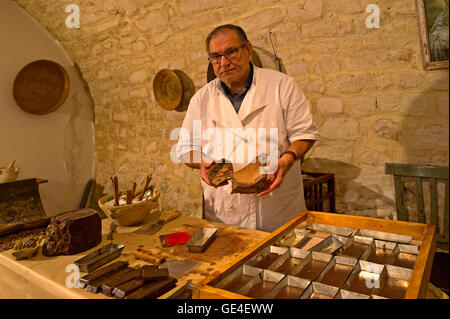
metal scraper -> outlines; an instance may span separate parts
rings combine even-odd
[[[164,224],[170,221],[175,219],[181,215],[181,211],[177,211],[173,212],[167,216],[159,219],[157,223],[152,224],[144,226],[136,230],[135,233],[146,235],[152,235],[156,233],[161,229]]]
[[[169,276],[179,279],[187,274],[194,269],[199,265],[199,264],[200,263],[187,260],[167,260],[158,267],[160,268],[168,268],[169,274]]]

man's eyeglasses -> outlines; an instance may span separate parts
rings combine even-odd
[[[241,46],[236,48],[237,47],[232,47],[228,48],[225,52],[221,54],[219,53],[211,53],[208,59],[211,63],[220,64],[222,60],[222,56],[224,56],[228,59],[232,59],[237,57],[239,49],[245,47],[246,44],[245,44]]]

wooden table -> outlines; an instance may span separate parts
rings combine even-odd
[[[159,298],[166,298],[188,282],[196,284],[218,269],[227,265],[239,254],[266,237],[268,233],[256,230],[245,229],[182,215],[178,218],[163,226],[159,232],[151,236],[132,233],[138,227],[119,227],[114,235],[113,242],[125,245],[122,255],[113,261],[121,260],[128,261],[132,267],[146,264],[146,262],[136,259],[132,252],[141,246],[166,257],[167,260],[176,259],[183,259],[198,262],[198,266],[182,278],[178,279],[177,287],[163,295]],[[66,283],[73,286],[75,274],[71,266],[74,261],[110,242],[106,239],[110,223],[110,219],[103,219],[102,243],[96,247],[82,253],[70,256],[45,257],[40,252],[31,259],[16,261],[9,250],[0,254],[0,298],[64,298],[68,299],[79,298],[100,299],[109,298],[100,293],[96,294],[88,293],[84,289],[74,288],[67,288]],[[202,227],[218,227],[217,236],[210,246],[202,253],[190,253],[185,245],[181,245],[163,248],[159,240],[159,235],[183,231],[191,233]],[[86,273],[80,273],[81,277]]]

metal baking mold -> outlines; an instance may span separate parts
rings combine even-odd
[[[90,272],[98,268],[112,260],[120,256],[125,245],[111,243],[102,247],[75,261],[74,264],[78,265],[81,272]]]
[[[377,240],[374,240],[374,243],[364,252],[360,258],[360,260],[363,260],[379,264],[392,264],[394,257],[394,251],[397,247],[397,243],[393,242]]]
[[[358,236],[353,236],[346,242],[339,253],[339,255],[344,256],[352,257],[358,259],[367,251],[370,246],[374,241],[374,240],[375,239],[366,237]]]
[[[268,269],[277,272],[287,274],[291,272],[294,268],[300,264],[302,260],[306,258],[312,252],[303,250],[293,247],[289,247],[288,250],[277,258],[270,266]]]
[[[326,266],[330,261],[333,256],[329,254],[318,252],[311,252],[302,262],[291,271],[290,275],[302,278],[313,281],[320,273]]]
[[[238,292],[238,294],[253,298],[260,299],[265,295],[271,291],[276,285],[276,284],[280,282],[285,275],[278,273],[265,269],[256,276],[241,288]]]
[[[253,267],[248,265],[243,265],[224,278],[218,283],[214,287],[237,293],[238,290],[240,289],[252,279],[260,273],[263,269]]]
[[[334,234],[332,234],[326,238],[322,241],[308,250],[312,251],[316,251],[331,254],[335,254],[339,252],[344,245],[349,239],[348,237],[338,235]]]
[[[334,299],[368,299],[371,297],[368,295],[362,294],[354,292],[349,291],[344,289],[340,289]]]
[[[311,223],[306,226],[306,229],[317,231],[330,233],[339,235],[344,236],[350,236],[355,230],[354,228],[350,228],[337,226],[332,225],[315,223]]]
[[[302,245],[308,239],[307,235],[311,232],[310,230],[302,229],[294,229],[285,235],[274,244],[276,245],[292,247],[297,247]]]
[[[380,287],[375,289],[372,293],[372,298],[377,299],[386,298],[399,299],[403,299],[406,293],[413,271],[412,269],[403,268],[391,265],[386,265],[383,271],[380,276],[381,284],[380,282]]]
[[[358,229],[354,236],[356,236],[371,237],[375,239],[407,244],[411,243],[412,239],[412,236],[393,233],[364,229]]]
[[[395,247],[393,254],[393,259],[389,261],[392,265],[405,268],[413,269],[419,253],[419,246],[415,245],[399,244]]]
[[[194,234],[191,238],[186,244],[190,252],[195,252],[200,253],[204,251],[211,243],[214,239],[217,231],[217,228],[203,227],[203,228]]]
[[[288,249],[287,247],[269,246],[264,249],[251,259],[246,264],[257,268],[268,269],[276,260],[281,255],[285,253]]]
[[[344,284],[352,272],[358,261],[357,259],[349,257],[341,256],[334,256],[326,266],[315,280],[316,281],[327,285],[336,287],[341,288]]]
[[[335,297],[339,290],[339,288],[327,285],[317,282],[312,282],[306,289],[302,294],[299,299],[332,299]]]
[[[384,269],[384,265],[377,264],[362,260],[359,260],[354,269],[341,289],[347,290],[361,294],[366,295],[371,295],[373,290],[380,285],[381,281],[380,276]]]
[[[298,299],[305,289],[310,285],[311,281],[305,279],[287,275],[282,278],[282,280],[265,295],[264,294],[263,299]]]

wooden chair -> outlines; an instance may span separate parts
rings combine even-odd
[[[426,166],[403,164],[385,163],[385,173],[394,175],[394,180],[397,216],[397,220],[410,221],[410,213],[406,207],[405,198],[405,179],[414,180],[415,182],[418,222],[431,224],[436,226],[438,244],[446,244],[448,251],[449,235],[449,190],[448,185],[449,167],[439,166]],[[438,183],[445,183],[444,217],[442,224],[439,217],[438,192]],[[425,181],[430,183],[430,220],[426,219],[424,200],[424,193],[423,184]]]
[[[405,201],[405,182],[411,180],[415,181],[415,185],[417,209],[417,222],[432,224],[436,226],[437,238],[437,250],[434,259],[430,282],[437,286],[448,294],[449,292],[449,192],[448,183],[449,167],[437,166],[424,166],[403,164],[385,163],[385,173],[394,175],[395,196],[396,200],[397,218],[399,220],[409,221],[411,216],[407,208]],[[439,218],[438,191],[438,183],[445,183],[443,221]],[[430,198],[429,219],[426,218],[426,214],[423,183],[425,182],[429,183],[429,194]]]

